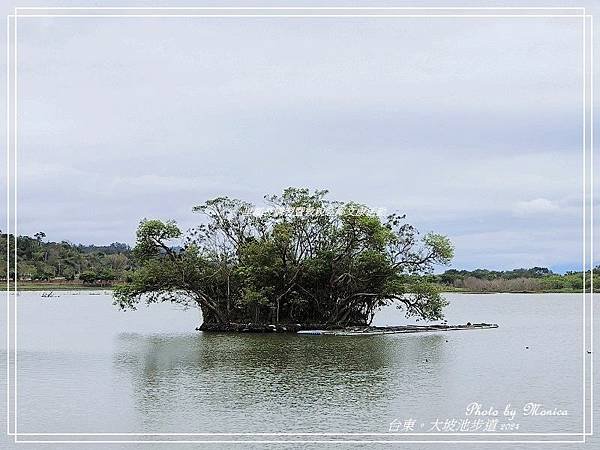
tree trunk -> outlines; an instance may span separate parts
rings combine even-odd
[[[229,316],[227,311],[222,311],[217,307],[210,305],[203,301],[198,301],[201,311],[202,311],[203,321],[207,323],[229,323]]]

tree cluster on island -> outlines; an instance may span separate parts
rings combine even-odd
[[[115,301],[122,309],[135,308],[137,304],[167,301],[197,305],[202,309],[204,324],[253,323],[315,323],[341,326],[369,324],[377,310],[387,304],[396,303],[409,315],[428,320],[441,319],[446,302],[435,285],[418,276],[432,272],[434,265],[450,263],[454,249],[446,236],[430,233],[421,237],[413,226],[405,222],[404,217],[393,213],[384,220],[364,205],[328,200],[326,191],[288,188],[282,194],[264,197],[270,207],[262,210],[247,202],[220,196],[193,209],[204,216],[206,221],[184,235],[173,221],[143,220],[138,228],[136,245],[133,251],[137,265],[130,282],[115,289]],[[176,245],[182,239],[183,246]]]

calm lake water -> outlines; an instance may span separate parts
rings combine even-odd
[[[20,433],[229,433],[260,432],[387,433],[393,421],[414,422],[414,432],[429,432],[436,420],[465,419],[465,407],[473,401],[499,410],[501,416],[507,403],[517,410],[518,432],[578,433],[582,428],[582,315],[581,294],[542,294],[446,295],[451,304],[446,312],[448,323],[491,322],[500,324],[499,329],[364,337],[204,334],[193,330],[201,322],[198,311],[165,304],[123,313],[114,307],[109,293],[58,293],[56,298],[42,298],[40,293],[24,292],[18,296],[18,429]],[[542,403],[545,408],[567,410],[567,416],[521,416],[522,407],[529,402]],[[378,313],[376,325],[411,323],[393,306]],[[150,444],[114,444],[109,448],[146,448]],[[103,448],[110,445],[75,444],[69,448]],[[3,341],[2,376],[6,378],[6,349]],[[154,448],[181,448],[175,444],[157,444]],[[65,448],[67,444],[48,444],[41,448]],[[19,439],[47,439],[53,436],[24,436]],[[319,444],[342,449],[351,444]],[[296,436],[288,439],[318,439],[329,438]],[[14,447],[3,436],[0,446]],[[31,444],[18,444],[18,448],[39,448]],[[511,448],[528,448],[528,444],[512,444]],[[210,444],[210,449],[228,446],[224,444]],[[5,389],[1,390],[2,404],[6,404]],[[382,439],[379,435],[353,439]],[[288,444],[291,449],[302,444]]]

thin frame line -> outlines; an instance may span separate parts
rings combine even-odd
[[[154,7],[150,6],[146,7],[135,6],[129,7],[110,7],[92,6],[76,7],[52,6],[50,7],[15,7],[14,11],[21,10],[581,10],[585,11],[585,7],[508,7],[504,6],[494,7],[435,7],[431,6],[415,7],[405,7],[397,6],[391,7],[381,6],[367,7],[345,6],[334,6],[330,7],[316,6],[292,7],[265,6],[249,7],[242,6],[238,7],[234,6],[228,6],[218,7],[214,6],[200,7],[196,7],[192,6],[188,7],[181,6],[165,7]]]
[[[587,321],[586,314],[586,288],[585,284],[586,276],[585,270],[587,261],[586,256],[586,249],[587,245],[586,234],[586,207],[587,195],[586,172],[587,155],[586,150],[587,116],[586,112],[587,106],[587,96],[586,83],[587,79],[586,66],[586,60],[587,56],[586,49],[586,41],[587,37],[586,30],[586,18],[584,15],[582,25],[582,108],[582,144],[583,148],[582,163],[582,186],[583,190],[582,199],[582,239],[583,243],[582,250],[582,303],[583,315],[582,338],[583,342],[582,349],[582,374],[583,378],[582,393],[583,421],[583,432],[585,435],[586,429],[586,411],[587,407],[586,403],[587,387],[585,382],[586,378],[586,345],[587,347],[586,334]]]
[[[7,277],[6,282],[6,367],[7,383],[6,381],[7,410],[7,434],[10,434],[10,271],[11,267],[10,248],[10,189],[11,185],[10,180],[10,89],[10,15],[6,19],[7,28],[6,35],[7,40],[6,69],[6,95],[7,130],[6,143],[6,166],[7,170],[6,177],[6,231],[7,237],[6,260],[6,273]]]
[[[436,440],[144,440],[140,441],[128,440],[113,440],[99,441],[77,440],[21,440],[20,443],[87,443],[96,444],[117,443],[121,444],[140,443],[158,443],[162,444],[167,443],[204,443],[208,444],[213,443],[244,444],[257,443],[261,444],[270,443],[350,443],[354,444],[361,443],[376,443],[380,444],[399,443],[469,443],[473,444],[488,443],[506,444],[507,443],[585,443],[585,440],[512,440],[508,441],[490,440],[454,440],[450,441]]]
[[[17,343],[18,339],[17,326],[17,313],[18,305],[17,295],[18,291],[17,270],[17,249],[18,245],[17,238],[18,231],[17,218],[17,182],[18,178],[17,167],[17,145],[18,141],[17,108],[18,103],[17,66],[18,47],[17,36],[17,16],[15,16],[13,25],[14,37],[14,49],[13,53],[14,61],[14,74],[13,78],[14,88],[13,104],[14,118],[13,122],[14,130],[13,142],[14,144],[14,153],[13,157],[14,169],[14,184],[13,188],[14,200],[13,210],[14,210],[14,268],[15,275],[14,290],[14,355],[13,359],[14,369],[14,416],[13,420],[14,424],[14,441],[17,442],[17,416],[18,412],[17,407],[18,400],[17,363]]]
[[[375,15],[366,17],[581,17],[578,15],[510,15],[506,16],[502,15],[483,15],[479,16],[471,15],[442,15],[428,16],[420,15],[416,16],[408,15],[388,15],[376,16]],[[16,113],[16,73],[17,69],[16,58],[16,14],[15,16],[15,109],[15,173],[17,168],[16,159],[16,132],[17,128],[16,121],[17,120]],[[577,9],[585,11],[585,8],[571,8],[567,7],[563,8],[558,7],[554,8],[533,7],[529,8],[525,7],[519,8],[502,7],[494,8],[480,8],[476,7],[470,8],[466,7],[463,9]],[[91,15],[87,16],[79,15],[67,15],[63,16],[53,15],[22,15],[19,17],[104,17],[104,15]],[[16,190],[16,173],[15,176],[15,232],[17,227],[16,208],[17,193]],[[145,17],[144,15],[130,15],[124,16],[108,15],[105,17]],[[226,17],[261,17],[256,15],[227,15]],[[432,7],[425,7],[421,8],[413,8],[416,9],[456,9],[454,8]],[[537,441],[543,443],[550,442],[585,442],[585,436],[583,441]],[[149,15],[148,17],[180,17],[176,15],[166,15],[162,16],[158,15]],[[331,16],[327,15],[323,17],[355,17],[355,16],[351,15]],[[16,318],[16,295],[17,291],[16,280],[15,282],[15,320]],[[30,8],[23,7],[22,9],[51,9],[42,7],[36,8],[32,7]],[[72,9],[98,9],[101,7],[95,8],[82,8],[72,7]],[[267,15],[264,17],[282,17],[279,15]],[[365,9],[385,9],[381,7],[377,8],[378,7],[371,8],[365,7]],[[526,433],[508,433],[511,435],[528,434]],[[465,441],[469,443],[482,442],[487,442],[485,441]],[[304,17],[321,17],[316,15],[308,15]],[[205,17],[220,17],[215,15],[208,15]],[[289,17],[303,17],[305,16],[293,15]],[[42,443],[45,441],[25,441],[28,442],[38,442]],[[230,9],[228,8],[224,8],[214,7],[214,9]],[[114,441],[117,443],[123,443],[128,441]],[[237,8],[232,7],[231,9],[246,9],[241,7]],[[58,443],[62,441],[49,441],[47,442]],[[135,442],[147,442],[151,443],[151,441],[132,441]],[[317,442],[336,442],[334,441],[314,441]],[[15,279],[16,277],[16,258],[15,260]],[[376,441],[357,441],[360,442],[378,442]],[[65,441],[65,443],[71,443],[77,441]],[[93,441],[81,441],[86,443],[88,442],[97,443]],[[529,443],[534,443],[535,441],[523,441]],[[160,442],[176,442],[174,441],[157,441]],[[583,435],[579,433],[573,433],[573,435]],[[442,442],[446,442],[437,440],[433,443]],[[218,442],[216,441],[206,441],[209,443]],[[394,442],[396,441],[384,441],[385,443]],[[15,327],[15,342],[17,336]],[[412,442],[403,440],[397,442]],[[260,441],[250,441],[248,442],[256,443]],[[247,8],[250,9],[261,9],[258,7],[254,8]],[[276,441],[266,441],[266,443],[273,442],[278,442]],[[335,9],[331,8],[323,7],[323,9]],[[15,433],[16,431],[16,417],[15,419]],[[281,8],[273,7],[273,9],[283,9]],[[15,378],[16,376],[16,363],[15,365]],[[591,17],[593,16],[584,15],[584,17]],[[490,441],[493,442],[505,442],[503,441]],[[364,17],[364,15],[356,16],[356,17]],[[135,8],[138,9],[149,9],[147,8]],[[195,441],[183,441],[186,442],[197,442]],[[62,9],[64,8],[56,7],[56,9]],[[180,9],[191,9],[183,7]],[[16,347],[15,349],[15,360],[16,358]],[[589,434],[587,433],[583,433],[584,436]],[[111,442],[109,441],[98,441],[101,442]],[[350,441],[339,441],[342,442],[352,442]],[[414,441],[417,442],[427,442],[425,441]],[[461,442],[459,441],[448,441],[451,442]],[[510,442],[520,442],[518,441],[507,441]],[[16,255],[16,245],[15,247],[15,257]],[[16,392],[16,382],[15,384],[15,394]],[[350,9],[348,8],[338,8],[341,9]],[[190,16],[194,18],[199,16]],[[236,443],[241,441],[232,441]],[[285,443],[290,441],[281,441]],[[303,443],[308,441],[299,441]],[[108,9],[116,9],[117,7]],[[19,8],[15,8],[16,12]],[[189,16],[181,16],[184,17],[191,17]],[[131,9],[125,7],[124,9]],[[593,107],[593,100],[592,102],[592,109]],[[15,235],[15,242],[16,240],[16,233]],[[584,293],[585,291],[585,284],[584,286]],[[16,404],[15,406],[15,413],[16,411]],[[407,7],[406,9],[412,9]]]
[[[398,18],[402,17],[411,18],[522,18],[585,18],[586,14],[526,14],[512,15],[508,14],[504,15],[480,14],[433,14],[429,15],[417,14],[372,14],[368,15],[346,14],[341,15],[331,14],[234,14],[190,14],[186,15],[180,14],[28,14],[26,15],[14,15],[23,18],[106,18],[110,17],[119,18],[131,18],[135,17],[150,18],[162,18],[166,17],[183,18],[246,18],[250,17],[261,18],[339,18],[343,17],[352,18]]]
[[[354,436],[429,436],[485,436],[517,436],[521,435],[532,436],[583,436],[584,433],[567,432],[563,433],[559,432],[553,433],[534,432],[516,433],[488,432],[418,432],[414,433],[386,432],[351,432],[345,433],[323,432],[300,432],[296,433],[290,432],[234,432],[230,433],[224,432],[174,433],[167,432],[147,433],[135,432],[129,433],[125,432],[105,433],[87,433],[83,432],[69,433],[52,432],[48,433],[35,433],[28,432],[24,433],[17,433],[21,436],[142,436],[146,435],[151,436],[253,436],[308,436],[312,435],[317,436],[337,436],[341,435]]]
[[[590,358],[590,383],[591,387],[590,394],[590,432],[593,436],[594,422],[594,400],[594,324],[594,89],[594,41],[593,16],[590,15],[590,90],[590,206],[591,210],[590,217],[590,333],[591,337],[590,348],[591,353]]]

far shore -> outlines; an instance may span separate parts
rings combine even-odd
[[[94,284],[84,283],[77,281],[50,281],[46,282],[40,281],[17,281],[17,291],[66,291],[79,290],[83,291],[90,290],[112,290],[115,285],[109,284]],[[568,289],[552,290],[524,291],[478,291],[452,287],[450,286],[440,285],[440,290],[444,293],[481,294],[513,293],[514,294],[533,294],[556,293],[581,293],[581,290]],[[10,289],[13,290],[15,286],[14,281],[10,281]],[[593,292],[600,292],[600,288],[595,288]],[[6,284],[6,279],[2,281]]]

